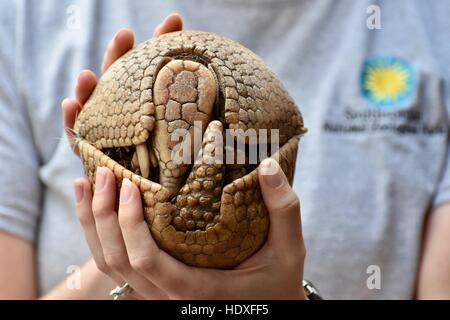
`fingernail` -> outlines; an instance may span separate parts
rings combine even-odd
[[[64,105],[68,103],[70,99],[69,98],[65,98],[61,103],[61,108],[64,108]]]
[[[120,202],[122,203],[127,203],[131,195],[131,181],[127,178],[125,178],[122,182],[121,192],[120,197]]]
[[[75,192],[76,202],[79,203],[83,199],[84,195],[84,189],[82,185],[76,182],[75,183]]]
[[[275,188],[279,187],[283,182],[283,178],[281,175],[281,170],[279,170],[279,166],[277,162],[274,160],[269,158],[262,161],[260,165],[261,175],[262,175],[264,180],[270,187]]]
[[[120,31],[116,32],[115,37],[114,35],[113,41],[117,41],[119,35],[122,30],[118,30]]]
[[[104,167],[98,167],[97,170],[96,175],[96,179],[95,183],[96,191],[100,191],[104,188],[106,179],[106,168]]]

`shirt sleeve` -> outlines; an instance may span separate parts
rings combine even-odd
[[[435,194],[432,201],[432,206],[433,208],[441,205],[447,202],[450,202],[450,132],[447,132],[447,148],[444,163],[442,169],[441,178],[439,183]],[[450,124],[450,79],[446,78],[443,85],[444,91],[444,101],[447,113],[447,123]],[[448,72],[450,72],[450,68],[448,68]]]
[[[427,7],[425,3],[420,2],[422,16],[427,22],[424,26],[427,31],[427,35],[430,45],[430,51],[435,59],[441,73],[440,75],[443,82],[443,99],[447,113],[447,124],[450,125],[450,42],[447,41],[448,36],[446,31],[450,30],[450,21],[443,12],[449,12],[450,8],[450,3],[447,1],[430,1],[431,5]],[[436,190],[434,197],[431,204],[433,208],[450,201],[450,130],[447,134],[447,151],[445,155],[445,159],[441,171],[441,178]]]
[[[0,5],[1,12],[0,23],[2,30],[2,39],[0,47],[0,181],[0,230],[10,233],[34,242],[37,221],[40,210],[40,198],[41,188],[38,175],[39,163],[39,157],[33,141],[32,129],[26,109],[23,103],[25,94],[19,92],[16,77],[17,73],[15,59],[16,44],[14,40],[15,28],[15,6],[6,6],[3,1]]]

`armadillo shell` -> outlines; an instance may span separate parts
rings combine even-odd
[[[130,179],[141,191],[145,218],[154,239],[163,250],[187,264],[201,267],[232,268],[248,258],[262,246],[268,234],[269,218],[261,196],[257,173],[257,163],[249,163],[248,153],[244,165],[196,162],[192,165],[177,165],[168,157],[174,149],[170,139],[172,133],[181,128],[191,133],[195,128],[195,122],[200,123],[205,137],[211,132],[229,129],[255,132],[259,142],[274,142],[269,132],[278,132],[279,151],[271,154],[277,161],[292,184],[299,138],[306,131],[300,111],[279,81],[260,58],[248,49],[229,39],[207,32],[184,31],[166,34],[142,43],[116,61],[100,79],[94,91],[77,118],[74,128],[77,144],[87,177],[95,187],[96,167],[105,166],[113,170],[119,189],[124,178]],[[203,147],[212,143],[223,148],[222,143],[203,139]]]

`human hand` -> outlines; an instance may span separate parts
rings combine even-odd
[[[73,137],[74,139],[73,128],[76,117],[91,94],[96,86],[97,80],[95,73],[90,70],[84,70],[80,72],[75,89],[75,98],[67,98],[62,101],[63,117],[63,122],[67,137],[75,153],[78,154],[78,151],[73,144]],[[102,75],[111,65],[115,61],[128,51],[133,48],[134,42],[134,35],[130,30],[124,29],[120,29],[110,42],[104,55],[101,67]],[[177,14],[170,14],[165,18],[163,22],[156,27],[153,35],[156,37],[169,32],[178,31],[182,29],[182,18]]]
[[[306,299],[302,286],[303,268],[306,251],[301,231],[300,206],[298,199],[277,162],[272,159],[265,159],[258,168],[259,180],[264,201],[270,217],[270,227],[267,241],[259,251],[234,269],[230,270],[207,269],[188,266],[177,260],[159,248],[152,237],[144,218],[140,190],[126,178],[123,182],[120,194],[120,203],[117,213],[115,208],[116,192],[115,177],[109,169],[102,167],[97,169],[96,188],[94,196],[89,181],[83,177],[74,183],[78,201],[77,210],[88,243],[98,268],[121,284],[127,282],[141,296],[145,298],[196,299]],[[271,175],[265,173],[275,173]]]
[[[64,128],[68,139],[75,153],[78,154],[78,151],[73,144],[73,128],[77,114],[78,114],[96,86],[97,80],[95,73],[90,70],[84,70],[80,72],[75,89],[75,98],[65,98],[62,103]],[[134,35],[130,30],[124,29],[120,29],[110,42],[106,49],[101,67],[102,75],[111,65],[114,62],[134,46]],[[158,36],[165,33],[182,30],[182,18],[177,14],[171,14],[165,18],[163,22],[156,27],[153,35]],[[147,287],[139,289],[146,292],[147,298],[149,294],[148,289],[151,289],[153,297],[161,299],[168,298],[156,288],[145,286]],[[109,275],[119,286],[124,283],[119,275]],[[90,244],[95,246],[96,240],[98,244],[98,239],[91,239]],[[96,261],[97,267],[103,261]],[[139,297],[139,295],[134,294],[133,297]]]

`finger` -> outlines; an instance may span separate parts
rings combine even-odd
[[[109,44],[104,56],[103,62],[101,68],[101,72],[104,73],[111,65],[113,63],[120,57],[128,51],[133,48],[134,42],[134,34],[130,30],[126,29],[120,29],[116,34]]]
[[[116,190],[115,178],[112,172],[108,168],[101,167],[97,169],[96,184],[96,190],[93,201],[93,209],[96,229],[101,247],[103,256],[107,267],[118,274],[129,283],[131,287],[144,296],[161,299],[167,299],[167,296],[157,287],[131,268],[120,228],[115,210]]]
[[[123,279],[118,275],[108,268],[103,255],[103,250],[98,237],[92,210],[92,192],[90,182],[85,178],[80,178],[75,180],[74,186],[77,204],[76,207],[79,220],[82,226],[86,241],[96,264],[99,270],[111,277],[118,285],[123,285]]]
[[[189,289],[193,287],[198,287],[198,283],[205,283],[201,281],[196,282],[197,276],[196,269],[188,267],[170,256],[159,248],[151,236],[143,215],[142,203],[139,190],[130,180],[124,179],[122,184],[119,208],[119,221],[131,265],[134,269],[151,281],[160,288],[167,293],[170,298],[178,298]]]
[[[172,13],[165,18],[163,22],[156,27],[154,31],[154,36],[156,37],[162,35],[162,34],[182,30],[182,19],[180,15],[176,13]]]
[[[81,106],[84,105],[95,88],[97,81],[95,73],[90,70],[84,70],[82,71],[81,71],[78,77],[77,84],[75,90],[76,99],[77,99]]]
[[[74,99],[67,98],[62,101],[61,105],[63,112],[63,123],[66,135],[70,145],[75,153],[78,155],[78,149],[74,143],[74,139],[75,135],[73,131],[73,128],[75,121],[77,115],[81,109],[81,107],[78,101]]]
[[[128,265],[128,260],[126,252],[118,222],[117,215],[115,210],[116,196],[116,184],[114,175],[107,167],[97,167],[95,186],[95,191],[92,204],[92,208],[97,232],[103,251],[104,258],[108,266],[119,272]]]
[[[268,244],[274,246],[278,249],[289,252],[298,248],[299,244],[303,244],[303,239],[301,230],[300,209],[300,203],[297,196],[290,186],[286,177],[279,165],[275,160],[270,158],[264,160],[260,165],[258,171],[261,190],[264,202],[270,217],[270,228],[268,238]]]
[[[146,299],[168,300],[169,296],[162,290],[146,278],[134,270],[129,266],[126,271],[122,271],[121,275],[125,281],[129,284],[131,288],[141,296]]]

